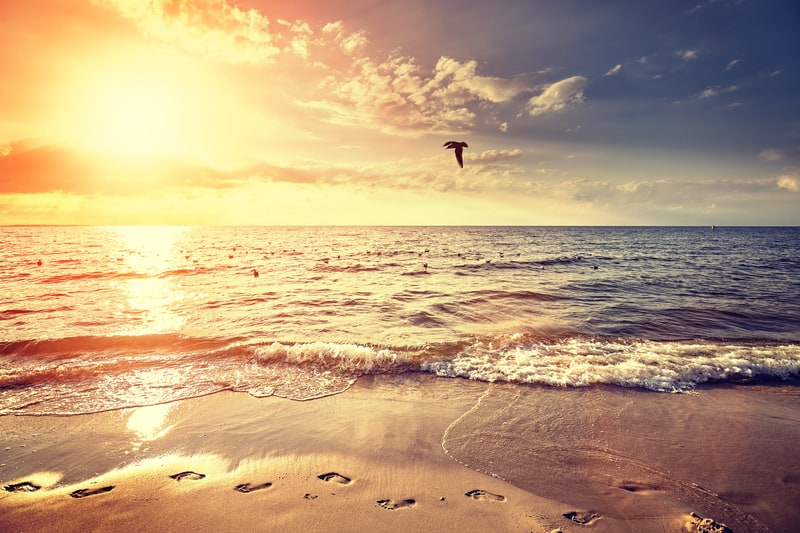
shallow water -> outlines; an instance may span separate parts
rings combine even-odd
[[[702,382],[798,377],[800,362],[800,228],[711,228],[401,227],[230,227],[0,227],[0,414],[70,414],[157,403],[230,389],[303,400],[346,390],[360,374],[422,371],[450,377],[579,387],[602,383],[661,391],[689,390]]]

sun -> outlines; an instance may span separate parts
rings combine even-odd
[[[66,135],[84,148],[94,152],[118,155],[150,156],[157,155],[185,155],[196,144],[202,113],[202,97],[208,95],[207,84],[198,83],[197,77],[182,63],[152,54],[122,55],[112,60],[104,55],[98,60],[84,64],[72,80],[66,94],[63,109]]]
[[[97,157],[98,161],[128,160],[166,166],[178,160],[200,162],[207,165],[230,168],[241,165],[242,159],[251,162],[261,157],[264,140],[282,129],[262,104],[269,101],[268,91],[257,83],[258,90],[249,89],[252,71],[245,67],[233,68],[167,48],[117,44],[81,57],[58,74],[59,86],[53,97],[44,102],[47,121],[46,136],[83,154]]]
[[[191,120],[184,90],[172,75],[142,68],[133,70],[128,69],[105,73],[93,82],[86,95],[81,135],[85,144],[99,151],[117,154],[150,155],[180,152],[184,147]]]

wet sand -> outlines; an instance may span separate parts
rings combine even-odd
[[[800,517],[800,458],[795,451],[800,433],[800,394],[796,387],[772,385],[704,388],[693,394],[672,395],[611,388],[559,389],[481,383],[422,375],[364,377],[343,394],[306,402],[224,393],[159,406],[69,417],[0,417],[0,528],[4,531],[499,531],[693,531],[691,512],[726,523],[733,531],[794,531]]]

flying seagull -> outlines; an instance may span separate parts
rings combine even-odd
[[[463,149],[468,147],[467,142],[449,141],[442,145],[449,149],[454,149],[456,159],[460,167],[463,168],[463,156],[462,158]]]

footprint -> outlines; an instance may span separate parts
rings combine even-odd
[[[350,484],[351,480],[350,478],[341,475],[335,472],[331,472],[323,474],[316,476],[320,479],[327,482],[336,482],[345,485]]]
[[[205,478],[205,474],[196,473],[191,471],[186,471],[175,474],[168,476],[177,481],[181,481],[185,479],[194,480],[199,480]]]
[[[478,489],[468,491],[465,495],[466,496],[476,500],[484,500],[497,501],[501,502],[507,500],[504,496],[487,492],[486,491]]]
[[[388,510],[395,510],[405,508],[413,507],[416,503],[414,499],[408,499],[397,501],[388,499],[384,500],[378,500],[376,503],[382,508]]]
[[[95,495],[104,493],[109,492],[114,489],[114,485],[110,486],[107,486],[94,489],[81,489],[71,492],[70,496],[74,498],[82,498]]]
[[[660,489],[657,486],[633,481],[626,481],[617,485],[619,488],[629,492],[647,492]]]
[[[5,486],[4,489],[9,492],[33,492],[39,490],[41,487],[31,482],[26,481],[22,482]]]
[[[590,525],[595,521],[600,518],[600,515],[592,511],[575,511],[563,514],[563,516],[567,518],[576,523],[583,525]]]
[[[317,495],[309,493],[307,493],[303,495],[304,499],[306,499],[310,500],[317,499],[318,497]]]
[[[254,485],[247,483],[237,485],[234,489],[239,492],[244,493],[248,493],[253,492],[259,490],[266,489],[272,486],[272,482],[265,482],[265,483]]]

